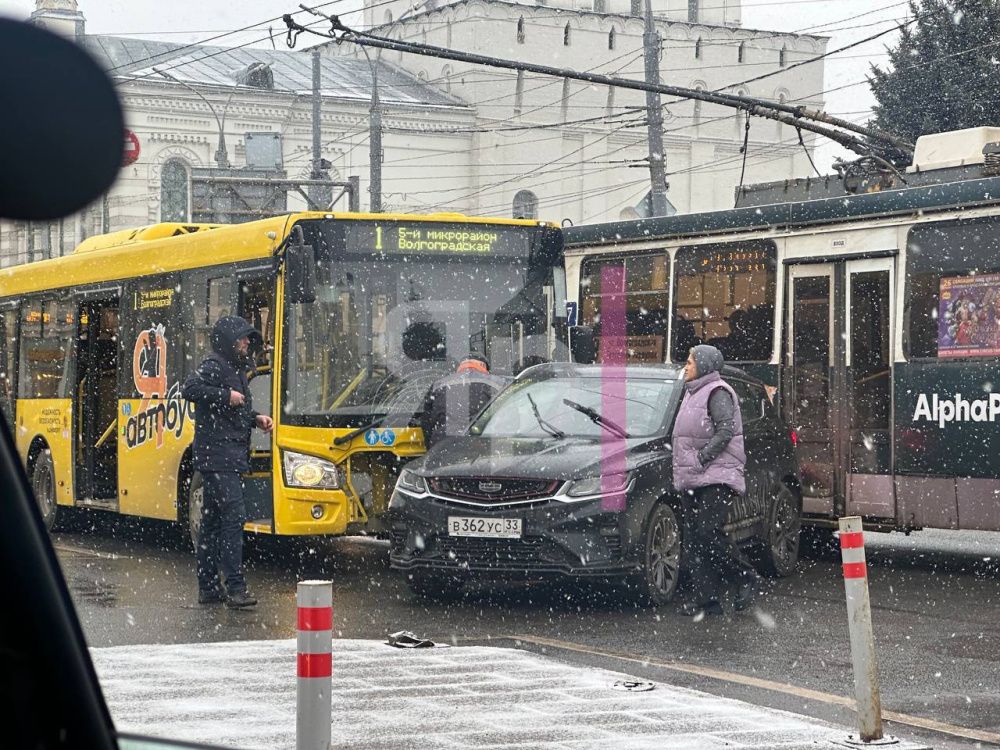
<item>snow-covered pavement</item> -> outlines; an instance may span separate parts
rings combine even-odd
[[[620,692],[611,686],[628,675],[569,665],[554,659],[506,648],[470,647],[400,650],[375,641],[334,640],[333,747],[362,747],[375,750],[487,748],[589,749],[624,748],[830,748],[847,737],[848,729],[801,716],[660,683],[650,692]],[[92,655],[116,725],[122,731],[251,749],[290,749],[295,747],[295,640],[137,646],[92,649]]]

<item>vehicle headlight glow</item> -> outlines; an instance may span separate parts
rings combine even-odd
[[[566,491],[567,497],[576,498],[627,491],[632,478],[631,473],[627,473],[590,477],[574,481],[570,483]]]
[[[403,470],[400,475],[397,481],[397,488],[415,494],[425,494],[428,490],[426,480],[422,477],[411,471]]]
[[[285,450],[283,454],[285,479],[287,485],[291,487],[304,487],[326,489],[336,489],[340,487],[340,473],[335,464],[329,461],[316,457]]]

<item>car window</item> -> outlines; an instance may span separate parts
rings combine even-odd
[[[744,426],[754,425],[764,416],[764,412],[766,396],[763,388],[742,380],[730,380],[729,383],[738,396],[740,410]]]

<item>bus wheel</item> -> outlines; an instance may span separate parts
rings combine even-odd
[[[54,467],[49,449],[44,449],[39,454],[32,470],[31,483],[33,492],[40,509],[46,530],[51,531],[55,523],[58,512],[54,474]]]
[[[654,507],[648,522],[645,541],[641,555],[642,573],[632,584],[637,587],[637,597],[642,603],[654,606],[662,606],[670,602],[676,594],[680,576],[681,536],[680,527],[673,509],[667,503],[659,503]]]
[[[781,483],[775,496],[770,527],[766,541],[766,547],[763,562],[764,572],[773,577],[786,577],[794,572],[799,556],[801,523],[798,499],[793,491],[786,484]]]
[[[197,551],[198,539],[204,501],[204,482],[201,472],[195,471],[192,476],[188,486],[188,491],[187,495],[188,503],[187,515],[188,529],[192,549]]]

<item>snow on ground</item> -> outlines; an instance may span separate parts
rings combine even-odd
[[[580,667],[514,649],[473,647],[400,651],[374,641],[334,640],[333,746],[375,748],[381,750],[483,748],[654,748],[831,747],[828,740],[844,738],[848,730],[808,718],[659,683],[651,692],[629,693],[610,689],[626,675]],[[91,650],[111,712],[120,731],[245,748],[290,749],[295,747],[295,640],[178,645],[134,646]]]

